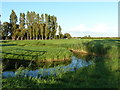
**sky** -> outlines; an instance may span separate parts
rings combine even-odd
[[[47,13],[51,15],[53,15],[57,17],[57,21],[59,25],[61,25],[63,34],[64,33],[69,33],[74,37],[80,37],[88,35],[95,37],[117,37],[118,35],[118,2],[2,2],[2,16],[1,21],[4,22],[6,21],[9,22],[9,17],[12,9],[13,11],[14,9],[19,19],[19,15],[21,12],[25,13],[28,11],[35,11],[35,12],[40,14]]]

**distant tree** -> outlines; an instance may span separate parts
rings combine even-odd
[[[8,22],[4,22],[2,26],[2,30],[4,31],[2,31],[4,34],[5,39],[8,39],[8,35],[9,36],[11,32],[10,28],[10,24]]]
[[[62,30],[61,26],[59,24],[58,32],[59,30],[59,39],[63,38],[62,37],[62,34],[61,30]]]
[[[0,20],[0,40],[2,40],[2,28],[1,19]],[[0,18],[1,18],[1,14],[0,13]]]
[[[26,30],[27,40],[30,40],[30,28],[31,30],[30,23],[30,13],[31,12],[27,11],[26,20],[27,29]]]
[[[56,33],[58,25],[57,23],[57,19],[54,15],[53,17],[53,38],[55,38]]]
[[[88,38],[91,38],[90,34],[89,36],[88,34]]]
[[[48,37],[46,38],[50,39],[51,37],[51,27],[52,29],[51,24],[51,19],[50,15],[48,15],[47,24],[48,30],[47,35],[48,33]]]
[[[37,40],[38,40],[40,36],[40,21],[41,23],[39,14],[37,14],[36,17],[35,29],[36,35],[35,33],[36,39]]]
[[[25,14],[24,13],[20,13],[20,17],[19,22],[20,20],[19,25],[19,29],[24,29],[25,27]]]
[[[20,13],[20,17],[19,22],[20,20],[19,24],[19,28],[21,32],[20,38],[21,38],[22,41],[24,37],[25,39],[25,36],[24,36],[26,32],[25,25],[25,14],[24,13]]]
[[[48,14],[45,14],[45,29],[44,31],[45,39],[49,38],[48,37],[49,32],[48,23]]]
[[[16,31],[17,27],[17,23],[16,25],[17,21],[17,16],[14,10],[13,9],[10,15],[10,23],[12,26],[11,30],[12,28],[11,32],[12,30],[11,35],[12,35],[15,29]],[[14,39],[14,37],[11,38]]]
[[[3,28],[3,24],[0,23],[1,24],[0,27],[0,40],[5,39],[5,33]]]
[[[64,37],[64,34],[61,34],[61,39],[65,38]]]
[[[44,37],[44,24],[40,24],[41,32],[41,38],[43,41]]]
[[[72,38],[70,34],[69,33],[65,33],[64,36],[65,37],[69,38],[68,39]]]
[[[28,11],[26,15],[24,14],[26,13],[20,13],[19,22],[19,24],[17,24],[17,16],[14,10],[13,9],[10,15],[10,23],[6,22],[4,22],[2,26],[2,31],[1,29],[0,33],[5,37],[3,38],[12,37],[13,40],[23,40],[25,39],[30,40],[34,40],[43,39],[41,40],[48,39],[60,39],[64,37],[64,35],[62,33],[62,29],[60,25],[58,27],[57,18],[57,17],[46,14],[41,14],[41,15],[36,13],[36,12],[33,11],[31,12]],[[65,34],[67,38],[71,38],[71,35],[68,33]],[[56,35],[57,29],[59,35]]]
[[[26,18],[27,30],[27,36],[31,41],[33,37],[33,20],[34,22],[33,17],[33,13],[28,11],[27,14]]]
[[[41,14],[41,22],[44,23],[44,14]]]
[[[87,38],[87,35],[86,35],[82,38]]]

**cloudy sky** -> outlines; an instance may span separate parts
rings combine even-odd
[[[19,13],[22,12],[26,13],[28,11],[35,11],[35,12],[40,14],[45,13],[47,13],[51,15],[55,15],[57,18],[58,24],[60,24],[64,33],[68,32],[73,36],[81,36],[90,35],[96,37],[110,36],[115,37],[113,36],[117,37],[118,35],[118,2],[81,2],[9,2],[5,1],[7,2],[2,2],[2,22],[7,21],[9,22],[9,16],[11,12],[11,10],[14,10],[19,18]]]

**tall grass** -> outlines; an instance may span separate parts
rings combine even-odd
[[[68,40],[34,40],[12,41],[6,41],[6,42],[1,44],[2,48],[2,52],[0,54],[2,54],[2,58],[5,59],[11,59],[28,60],[37,60],[42,61],[49,60],[47,61],[58,60],[62,60],[70,58],[72,54],[69,50],[73,49],[76,50],[87,51],[88,53],[92,53],[92,54],[96,53],[98,55],[104,55],[106,52],[110,57],[115,51],[115,54],[117,49],[116,45],[118,45],[117,42],[118,41],[110,40],[104,40],[84,39],[72,39]],[[115,42],[116,42],[116,43],[112,43]],[[112,41],[114,42],[111,42]]]
[[[91,58],[94,62],[94,64],[87,67],[83,67],[74,72],[69,72],[62,74],[57,75],[59,76],[53,76],[40,78],[22,77],[18,78],[16,77],[3,79],[3,88],[34,88],[32,87],[41,88],[57,88],[55,87],[62,88],[119,88],[119,85],[120,81],[118,80],[119,74],[118,61],[119,63],[119,52],[120,48],[119,47],[120,45],[119,40],[92,40],[76,39],[72,39],[70,40],[44,40],[46,41],[39,40],[35,42],[36,41],[22,41],[24,42],[16,41],[11,41],[6,43],[18,45],[16,46],[9,46],[9,48],[12,47],[21,47],[21,49],[34,50],[47,50],[51,53],[46,53],[46,55],[51,54],[52,52],[52,50],[56,49],[54,53],[56,53],[56,55],[63,55],[63,56],[59,57],[62,58],[64,55],[65,53],[69,53],[65,51],[69,49],[74,49],[85,50],[90,53],[95,53],[96,55]],[[5,47],[6,46],[2,47],[5,49],[6,47],[6,50],[2,50],[7,52],[7,46]],[[89,55],[87,55],[83,57],[86,59],[90,56]],[[61,50],[62,48],[63,50],[63,51]],[[55,55],[54,59],[56,57]],[[30,44],[25,44],[28,43]],[[50,52],[49,50],[50,48]],[[22,82],[21,80],[22,78]]]
[[[41,40],[26,40],[20,41],[22,40],[18,41],[6,41],[6,42],[1,44],[2,48],[2,55],[4,60],[4,58],[7,59],[14,59],[35,60],[35,59],[42,60],[57,59],[61,59],[70,58],[71,54],[69,50],[67,49],[84,49],[85,47],[83,43],[87,42],[85,41],[87,40],[76,40],[72,39],[70,40],[43,40],[45,41]]]
[[[72,53],[68,50],[64,48],[55,46],[31,46],[33,47],[29,46],[13,46],[9,47],[3,47],[2,50],[3,59],[12,59],[27,60],[41,60],[39,61],[46,60],[61,60],[59,59],[63,60],[69,58],[70,58],[71,54]]]

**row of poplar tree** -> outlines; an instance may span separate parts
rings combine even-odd
[[[2,38],[6,39],[11,38],[13,40],[37,40],[42,39],[40,40],[53,39],[60,39],[66,37],[71,38],[71,35],[69,33],[65,33],[64,36],[61,31],[62,29],[60,25],[58,25],[57,20],[57,19],[53,14],[53,16],[46,14],[37,14],[34,12],[29,12],[29,10],[25,16],[25,13],[20,13],[19,22],[19,24],[17,24],[18,20],[18,18],[14,10],[13,9],[10,15],[10,22],[3,22],[1,29]],[[58,29],[58,35],[56,35],[57,31]]]

